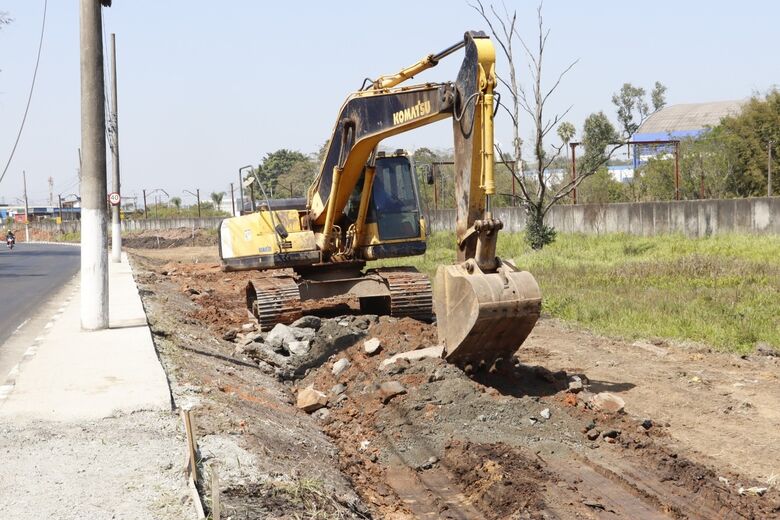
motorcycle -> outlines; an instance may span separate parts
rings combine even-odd
[[[7,246],[9,250],[12,250],[15,244],[15,238],[13,237],[7,237],[6,242]]]

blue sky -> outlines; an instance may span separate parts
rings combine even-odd
[[[105,34],[117,33],[121,163],[124,196],[140,195],[142,189],[162,188],[192,203],[182,190],[227,191],[240,166],[259,162],[264,154],[283,147],[314,153],[328,137],[343,99],[366,78],[392,72],[461,39],[463,31],[487,27],[464,1],[331,2],[282,1],[114,0],[114,7],[104,10]],[[780,55],[775,37],[780,3],[753,0],[637,3],[621,1],[571,2],[548,0],[544,6],[545,22],[551,30],[544,72],[548,85],[574,58],[581,60],[565,79],[547,108],[550,115],[574,105],[566,118],[580,130],[587,114],[602,110],[615,120],[610,97],[625,81],[650,89],[656,79],[667,85],[669,104],[746,98],[779,82]],[[21,172],[26,169],[31,200],[43,203],[48,199],[48,177],[54,177],[54,194],[77,192],[77,150],[80,144],[79,99],[78,0],[50,0],[46,33],[38,80],[25,131],[7,177],[0,184],[0,202],[13,203],[21,194]],[[0,5],[15,21],[0,30],[0,161],[4,167],[20,122],[33,69],[44,0],[5,0]],[[389,147],[451,147],[450,122],[444,121],[385,142]],[[535,37],[535,1],[506,1],[507,8],[518,10],[521,31],[529,42]],[[458,53],[417,79],[424,81],[453,80],[461,59]],[[505,117],[498,124],[497,140],[506,146],[512,138]],[[524,61],[519,69],[521,83],[529,85]],[[527,140],[531,134],[527,120],[522,131]],[[507,70],[500,59],[498,74]]]

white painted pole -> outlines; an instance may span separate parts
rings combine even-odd
[[[81,80],[81,137],[83,158],[81,192],[81,324],[83,330],[100,330],[108,327],[108,256],[106,250],[107,221],[106,214],[106,165],[105,110],[101,0],[80,0],[80,58]]]
[[[115,35],[113,32],[111,36],[112,70],[112,107],[113,141],[111,144],[112,153],[113,173],[112,192],[120,193],[120,174],[119,151],[118,110],[116,55]],[[120,213],[121,209],[121,197],[118,205],[112,205],[112,260],[115,264],[121,262],[121,246],[122,248]]]

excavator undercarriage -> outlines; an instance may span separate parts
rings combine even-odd
[[[367,313],[412,318],[428,322],[433,318],[431,283],[427,276],[412,268],[405,267],[362,270],[365,262],[355,262],[347,265],[331,264],[319,271],[305,270],[301,273],[289,274],[285,273],[274,276],[259,277],[249,282],[246,288],[247,307],[260,324],[263,330],[268,330],[278,323],[290,323],[302,316],[302,302],[308,300],[320,300],[335,296],[350,295],[358,298],[361,310]]]

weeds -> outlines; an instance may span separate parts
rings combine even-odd
[[[523,234],[504,233],[499,237],[498,256],[513,260],[518,267],[533,273],[542,288],[544,312],[550,315],[581,324],[597,332],[624,338],[668,338],[706,343],[724,351],[749,352],[758,341],[780,347],[780,237],[736,235],[723,235],[698,239],[690,239],[677,235],[638,237],[621,234],[594,236],[559,234],[555,242],[536,252],[525,242]],[[425,256],[384,261],[383,265],[412,265],[433,276],[437,266],[455,262],[455,241],[452,233],[436,233],[430,239]]]

